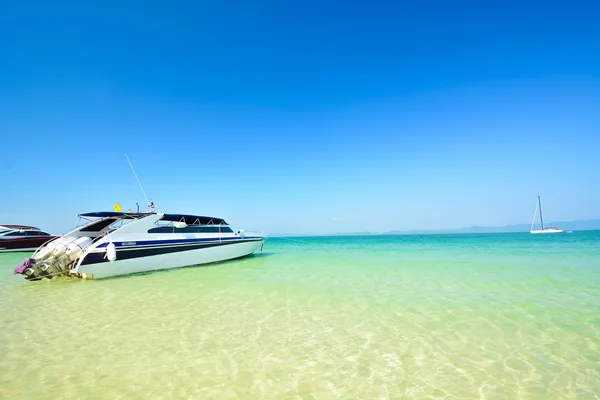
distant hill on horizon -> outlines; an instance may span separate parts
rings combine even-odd
[[[386,232],[383,234],[430,234],[453,233],[499,233],[522,232],[529,232],[531,225],[529,224],[518,224],[514,225],[491,227],[473,226],[453,229],[439,230],[417,230],[403,231],[395,230]],[[555,226],[561,229],[568,230],[600,230],[600,219],[592,219],[590,220],[552,222],[546,223],[545,226]],[[539,230],[539,224],[537,228]]]
[[[429,230],[395,230],[384,232],[357,232],[322,234],[306,234],[276,233],[270,234],[267,236],[276,237],[313,236],[355,236],[378,235],[399,235],[438,234],[481,233],[500,233],[523,232],[529,232],[531,224],[518,224],[492,227],[475,226],[451,229]],[[600,219],[556,222],[548,222],[545,226],[555,226],[562,229],[567,230],[579,231],[584,230],[600,230]]]

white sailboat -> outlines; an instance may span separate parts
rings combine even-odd
[[[545,228],[543,220],[541,202],[540,196],[538,196],[538,201],[535,208],[534,213],[532,224],[530,230],[530,234],[562,233],[565,231],[556,227],[546,226]],[[540,217],[541,229],[533,229],[534,227],[536,217],[538,208],[539,208]]]

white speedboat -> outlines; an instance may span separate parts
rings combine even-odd
[[[107,277],[211,263],[234,259],[249,255],[262,248],[266,238],[263,234],[246,232],[242,230],[234,231],[223,219],[203,216],[157,213],[94,212],[78,215],[87,222],[61,237],[51,241],[41,247],[14,270],[16,274],[23,274],[29,280],[36,280],[58,276],[72,276],[86,279]]]
[[[534,215],[530,231],[531,234],[542,234],[561,233],[565,230],[550,226],[544,226],[543,218],[542,214],[541,201],[540,196],[538,196],[538,202],[534,211]],[[538,208],[539,208],[540,218],[541,229],[533,229]]]

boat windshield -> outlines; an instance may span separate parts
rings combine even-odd
[[[81,215],[77,225],[77,227],[84,226],[78,231],[91,233],[96,232],[109,232],[124,226],[140,218],[147,216],[148,214],[142,215],[140,214],[133,217],[130,215],[123,216],[119,215],[102,218],[94,219],[95,215]]]

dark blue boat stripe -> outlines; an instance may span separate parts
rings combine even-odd
[[[154,246],[159,245],[196,243],[217,242],[236,240],[237,241],[252,241],[265,239],[262,237],[255,237],[251,236],[243,238],[239,237],[215,238],[203,238],[183,239],[179,239],[135,241],[116,241],[112,243],[116,246],[114,247],[137,246]],[[97,248],[103,248],[107,247],[109,242],[105,242],[97,246]]]
[[[205,248],[222,246],[240,244],[244,242],[253,242],[263,240],[261,239],[232,242],[199,243],[183,245],[179,245],[152,247],[128,248],[123,248],[117,249],[117,260],[122,260],[173,253],[201,249]],[[105,252],[94,252],[86,255],[80,265],[98,264],[97,263],[109,262]]]
[[[208,243],[175,243],[158,245],[152,244],[137,246],[139,245],[126,246],[122,246],[116,247],[116,250],[121,251],[128,251],[142,249],[162,248],[173,247],[175,248],[188,246],[192,245],[209,247],[209,245],[215,244],[219,245],[220,244],[235,244],[249,242],[253,242],[263,240],[262,238],[258,239],[248,240],[234,242],[230,241],[221,242],[219,241],[215,241]]]

